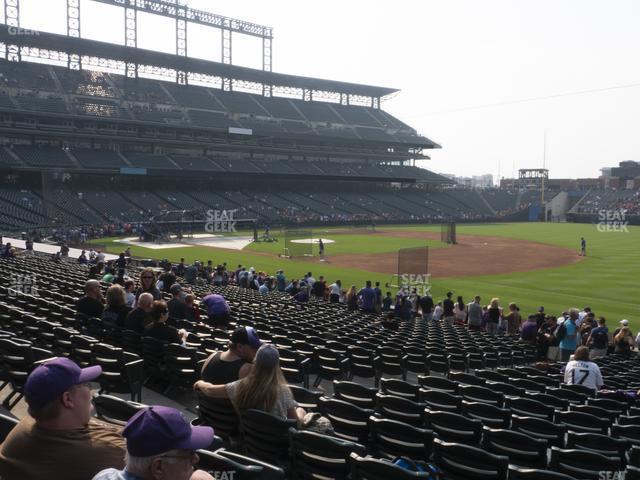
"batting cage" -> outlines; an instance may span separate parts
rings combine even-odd
[[[428,269],[429,249],[427,245],[423,247],[417,247],[403,248],[398,250],[397,273],[391,283],[386,285],[389,287],[398,288],[404,287],[407,288],[419,288],[423,293],[428,290],[430,279]]]
[[[448,222],[441,225],[441,242],[448,244],[457,244],[456,231],[456,222]]]
[[[284,245],[283,252],[281,256],[287,258],[313,256],[314,239],[312,230],[287,229],[283,231],[284,241]]]

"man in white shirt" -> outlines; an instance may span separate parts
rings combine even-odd
[[[339,303],[341,288],[341,282],[342,281],[338,280],[337,281],[329,286],[330,292],[330,302],[333,303]]]
[[[589,360],[589,349],[585,346],[581,346],[576,349],[572,360],[568,362],[565,369],[564,382],[569,385],[583,385],[596,390],[600,389],[604,384],[600,370],[597,364]]]
[[[308,272],[306,276],[305,277],[305,281],[307,285],[308,285],[311,289],[316,281],[311,272]]]

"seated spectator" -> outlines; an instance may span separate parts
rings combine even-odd
[[[306,282],[300,282],[300,289],[293,297],[294,300],[301,303],[305,303],[309,301],[309,287],[304,283]]]
[[[88,264],[88,259],[87,259],[85,250],[82,250],[80,255],[78,258],[78,263],[80,264],[84,264],[84,265]]]
[[[146,326],[144,330],[144,336],[148,336],[167,343],[175,343],[182,344],[186,338],[187,333],[184,329],[178,330],[172,326],[166,324],[169,317],[169,312],[166,302],[162,301],[154,301],[151,308],[150,314],[153,322]]]
[[[269,343],[260,347],[256,354],[253,367],[247,376],[231,383],[216,385],[200,380],[194,384],[194,389],[208,396],[215,398],[229,398],[236,409],[241,412],[250,409],[257,409],[277,416],[283,419],[294,419],[301,423],[306,412],[299,407],[293,396],[281,371],[279,363],[279,354],[277,348]]]
[[[12,252],[13,250],[12,246],[10,242],[7,242],[3,249],[2,248],[1,256],[4,258],[10,258],[14,256]]]
[[[608,337],[608,328],[606,325],[606,321],[604,317],[600,317],[598,320],[598,326],[592,330],[587,340],[587,346],[590,346],[590,358],[593,359],[606,356],[609,342]]]
[[[189,319],[196,322],[201,322],[201,317],[200,310],[199,306],[195,304],[195,297],[191,294],[187,294],[184,299],[185,303],[190,310],[190,314]]]
[[[213,327],[217,327],[226,328],[228,325],[231,318],[230,315],[230,308],[224,297],[219,294],[210,294],[201,299],[201,303],[206,307],[209,321]]]
[[[251,363],[262,343],[253,327],[240,327],[235,329],[231,336],[228,348],[225,352],[214,352],[205,362],[202,368],[201,375],[201,379],[212,384],[223,384],[230,383],[246,376],[249,372],[251,368]]]
[[[573,356],[573,360],[569,361],[566,366],[564,376],[564,382],[569,385],[583,385],[596,390],[600,389],[604,384],[600,370],[597,364],[589,360],[589,349],[585,346],[579,346],[576,350]]]
[[[89,318],[101,318],[104,306],[103,305],[103,299],[100,282],[93,279],[87,281],[85,284],[85,296],[80,298],[76,303],[76,309],[78,314],[82,314]]]
[[[156,285],[157,288],[163,292],[171,292],[171,288],[176,282],[176,278],[175,274],[171,271],[162,274]]]
[[[142,270],[140,277],[140,286],[136,291],[135,295],[137,300],[142,293],[149,293],[153,296],[154,300],[160,300],[162,296],[160,290],[156,286],[156,278],[155,273],[151,267],[147,267]]]
[[[175,283],[171,286],[170,293],[171,291],[172,299],[167,302],[167,304],[169,311],[169,316],[173,319],[191,319],[191,310],[185,303],[182,298],[183,293],[182,288],[179,284]]]
[[[109,266],[105,269],[105,273],[103,277],[102,278],[102,282],[107,283],[113,283],[115,277],[113,273],[113,268]]]
[[[316,298],[320,299],[324,299],[325,291],[326,287],[326,283],[323,276],[320,276],[316,282],[314,282],[312,289],[312,293]]]
[[[106,306],[103,311],[101,318],[108,326],[115,326],[119,328],[123,328],[127,316],[131,309],[126,306],[126,295],[124,289],[119,285],[112,285],[107,289],[106,300]]]
[[[153,322],[153,319],[151,315],[152,306],[154,301],[153,296],[149,293],[142,293],[138,299],[137,307],[130,311],[127,316],[124,323],[124,329],[134,331],[138,333],[143,334],[146,326]]]
[[[128,308],[133,308],[135,301],[135,296],[134,292],[135,286],[135,282],[130,279],[124,281],[124,286],[126,297],[125,303]]]
[[[28,412],[0,446],[0,476],[6,480],[33,480],[52,479],[85,480],[91,478],[102,469],[115,466],[121,468],[126,448],[118,427],[108,425],[91,418],[92,396],[87,382],[94,381],[101,375],[102,369],[98,365],[82,369],[69,359],[59,358],[49,361],[33,370],[26,382],[24,389]]]
[[[103,470],[94,476],[92,480],[156,480],[160,479],[173,480],[214,480],[212,476],[201,470],[194,471],[193,467],[199,460],[196,450],[209,448],[214,438],[214,432],[211,427],[201,426],[191,426],[182,413],[174,408],[158,406],[151,406],[136,413],[128,422],[122,434],[126,440],[126,450],[125,469],[110,468]]]

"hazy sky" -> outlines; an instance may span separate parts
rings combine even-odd
[[[235,0],[226,2],[191,0],[190,6],[274,27],[273,71],[401,88],[401,92],[383,103],[384,108],[442,146],[424,166],[438,172],[465,175],[488,173],[509,177],[519,168],[540,168],[543,162],[544,134],[547,130],[546,163],[553,177],[597,177],[600,168],[640,156],[640,0],[413,0],[379,1]],[[81,0],[82,37],[122,43],[124,32],[121,9],[86,0]],[[20,0],[22,27],[65,33],[65,0]],[[175,52],[172,20],[140,16],[139,47]],[[189,29],[189,55],[220,61],[220,34],[195,25]],[[234,35],[234,64],[261,68],[260,40]],[[583,91],[606,90],[539,100],[520,101]]]

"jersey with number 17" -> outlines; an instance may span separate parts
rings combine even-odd
[[[577,361],[571,361],[567,363],[565,370],[564,378],[565,384],[583,385],[596,390],[602,387],[604,383],[601,374],[600,370],[597,364],[593,362]]]

